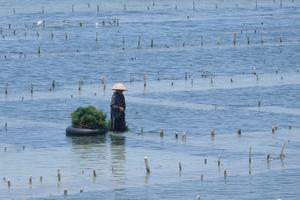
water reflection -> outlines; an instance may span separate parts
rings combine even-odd
[[[82,167],[86,167],[86,161],[101,162],[105,161],[107,151],[105,150],[107,149],[106,142],[106,135],[100,135],[98,136],[78,137],[69,137],[70,142],[71,140],[72,147],[72,151],[75,155],[79,155],[81,163],[82,163]]]
[[[114,181],[119,184],[125,184],[126,180],[126,171],[125,167],[126,163],[126,138],[124,135],[120,134],[110,134],[111,144],[111,162],[112,174]]]
[[[97,135],[99,136],[95,136],[79,137],[68,137],[71,141],[72,142],[72,146],[75,147],[78,145],[82,145],[82,146],[87,148],[90,147],[95,144],[101,144],[106,142],[106,135]]]

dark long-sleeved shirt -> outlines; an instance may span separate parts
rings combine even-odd
[[[123,94],[121,93],[114,92],[112,97],[110,106],[113,113],[114,112],[122,112],[119,109],[119,107],[123,107],[125,112],[126,106],[125,99]]]

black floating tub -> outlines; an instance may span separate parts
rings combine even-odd
[[[91,129],[79,128],[75,128],[71,126],[70,126],[66,128],[66,136],[91,136],[104,134],[109,130],[105,129]]]

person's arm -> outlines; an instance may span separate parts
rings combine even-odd
[[[123,105],[121,106],[123,110],[121,111],[125,111],[126,109],[126,105],[124,96],[122,93],[121,100],[122,103],[121,104]]]
[[[125,97],[124,100],[124,112],[126,110],[126,106]]]
[[[116,100],[116,96],[114,93],[111,100],[110,108],[111,106],[111,109],[115,110],[119,110],[119,107],[115,104],[117,103]]]

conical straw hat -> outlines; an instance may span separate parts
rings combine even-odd
[[[118,90],[127,91],[127,87],[122,83],[115,83],[112,88],[112,90]]]

